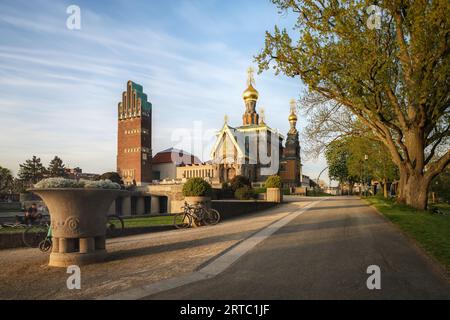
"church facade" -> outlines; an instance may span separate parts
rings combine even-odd
[[[283,146],[284,137],[276,130],[267,125],[264,118],[264,110],[257,111],[258,92],[255,88],[255,81],[251,67],[248,72],[247,87],[243,94],[245,109],[242,119],[242,126],[230,126],[226,116],[223,126],[216,136],[216,141],[211,152],[211,161],[205,164],[184,165],[177,168],[177,178],[181,179],[200,176],[209,180],[216,186],[229,181],[238,175],[247,176],[252,183],[263,183],[269,175],[280,174],[285,187],[295,187],[301,185],[301,162],[299,136],[296,128],[297,118],[295,110],[295,101],[291,102],[291,111],[289,117],[290,127],[285,146]]]

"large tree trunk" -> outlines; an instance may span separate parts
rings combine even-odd
[[[429,180],[426,176],[419,174],[413,174],[409,176],[407,185],[405,187],[405,195],[406,199],[405,203],[410,206],[414,208],[424,210],[427,208],[428,198]]]
[[[387,180],[386,178],[382,180],[383,184],[383,192],[384,198],[388,198],[389,197],[388,192],[387,184]]]

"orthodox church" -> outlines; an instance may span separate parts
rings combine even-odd
[[[189,178],[198,176],[209,179],[213,184],[218,185],[231,180],[237,175],[242,175],[248,177],[252,183],[264,182],[270,175],[278,174],[282,178],[284,187],[295,187],[301,185],[302,169],[300,151],[299,135],[296,128],[297,118],[295,101],[292,99],[289,117],[290,129],[288,133],[285,146],[283,146],[284,136],[267,124],[264,118],[264,110],[260,108],[258,114],[257,105],[259,94],[255,87],[254,73],[253,68],[248,69],[247,87],[243,93],[245,109],[242,119],[242,126],[230,126],[226,115],[222,129],[216,134],[216,141],[211,152],[211,161],[205,164],[184,165],[177,168],[177,178]]]

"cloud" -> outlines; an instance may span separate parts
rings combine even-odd
[[[67,3],[59,1],[15,1],[0,3],[0,113],[0,149],[9,151],[1,153],[0,164],[16,171],[18,164],[34,154],[46,159],[58,154],[73,166],[80,166],[86,171],[101,172],[115,169],[117,105],[127,80],[131,79],[143,85],[153,105],[153,143],[155,152],[171,146],[170,133],[178,127],[191,128],[194,121],[202,121],[205,128],[221,128],[224,114],[228,114],[231,124],[240,125],[244,108],[241,95],[245,87],[246,69],[252,61],[252,54],[263,42],[263,30],[256,26],[258,10],[253,11],[255,19],[248,19],[245,10],[238,12],[223,8],[227,15],[212,15],[210,9],[222,5],[218,2],[180,2],[160,9],[166,15],[144,20],[137,17],[145,14],[145,10],[136,10],[135,6],[153,6],[148,11],[156,11],[161,3],[137,2],[130,6],[117,1],[110,2],[108,11],[90,2],[81,2],[82,29],[77,31],[66,30],[65,25]],[[289,99],[298,95],[300,85],[298,81],[265,73],[256,79],[261,98],[258,104],[266,108],[266,122],[283,132],[288,130],[287,114],[289,110]],[[267,18],[272,15],[263,10],[262,15]]]

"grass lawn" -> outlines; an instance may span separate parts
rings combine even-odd
[[[150,217],[128,218],[124,218],[124,225],[126,229],[133,228],[146,227],[164,225],[173,225],[173,216],[158,216],[156,217]],[[0,234],[5,233],[22,233],[24,230],[24,228],[17,228],[5,227],[0,229]]]
[[[158,216],[156,217],[151,217],[129,218],[124,218],[124,220],[125,228],[129,228],[146,227],[160,225],[173,225],[173,216]]]
[[[393,223],[397,225],[400,229],[412,238],[416,240],[421,247],[437,260],[443,264],[450,274],[450,205],[446,204],[437,205],[441,211],[448,212],[448,215],[432,214],[428,211],[419,210],[413,209],[405,205],[395,203],[395,201],[390,199],[386,199],[378,197],[363,198],[376,208]]]

